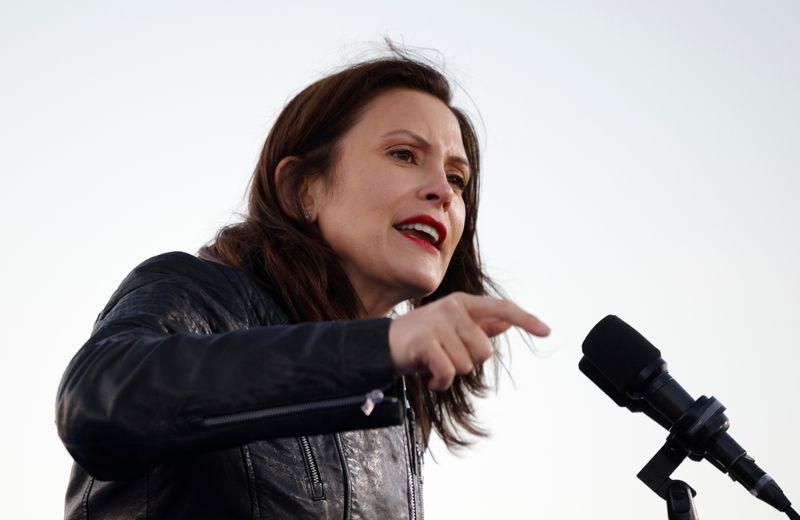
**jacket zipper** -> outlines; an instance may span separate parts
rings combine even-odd
[[[203,418],[200,423],[204,427],[225,426],[241,422],[245,422],[281,416],[298,414],[327,409],[338,408],[360,404],[364,415],[369,416],[376,405],[394,398],[386,398],[381,389],[376,389],[362,395],[338,398],[291,405],[280,406]]]
[[[310,443],[307,436],[301,436],[297,438],[306,463],[306,467],[311,485],[311,496],[313,500],[322,500],[325,498],[324,489],[324,485],[322,481],[317,463],[313,455]]]
[[[410,484],[411,504],[411,520],[417,520],[417,504],[416,479],[417,458],[415,454],[416,450],[415,441],[415,436],[411,430],[414,426],[413,419],[414,419],[413,412],[409,407],[408,421],[409,435],[408,440],[409,438],[408,446],[410,454],[410,476],[409,480]]]
[[[417,513],[416,492],[415,479],[417,474],[418,468],[415,428],[415,419],[414,412],[408,400],[405,378],[402,378],[402,383],[403,397],[407,415],[406,434],[409,458],[410,463],[409,468],[409,472],[410,512],[411,520],[417,520]]]
[[[351,500],[351,479],[345,455],[340,433],[335,433],[333,436],[342,469],[344,494],[343,501],[343,520],[351,520],[351,511],[352,507]]]

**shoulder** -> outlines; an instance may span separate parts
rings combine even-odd
[[[159,283],[197,290],[217,285],[223,288],[228,278],[238,278],[231,273],[224,273],[221,267],[231,271],[235,270],[197,257],[184,252],[175,251],[161,254],[150,258],[137,265],[123,281],[117,292],[130,292],[154,283]],[[238,283],[246,283],[242,272]]]
[[[199,258],[196,256],[180,251],[172,251],[154,256],[142,262],[133,269],[130,276],[175,275],[213,277],[218,275],[218,268],[233,269],[224,265]]]
[[[204,284],[215,283],[226,285],[231,283],[246,285],[255,283],[250,276],[239,270],[218,262],[204,259],[184,252],[176,251],[161,254],[147,259],[134,268],[129,277],[143,281],[155,279],[171,278],[186,283],[200,283]]]
[[[101,315],[115,306],[117,302],[132,292],[145,292],[170,293],[172,297],[195,303],[205,302],[206,306],[221,307],[242,317],[245,322],[267,322],[274,323],[285,322],[285,314],[272,293],[261,286],[247,273],[221,263],[205,259],[183,252],[176,251],[161,254],[150,258],[136,266],[120,285]]]

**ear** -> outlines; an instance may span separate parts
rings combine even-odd
[[[319,201],[321,193],[317,186],[321,183],[319,179],[304,179],[301,183],[289,181],[289,176],[292,169],[298,163],[303,160],[297,156],[287,156],[280,160],[275,171],[275,178],[276,190],[281,198],[281,203],[285,211],[296,218],[301,218],[310,222],[316,221],[317,215],[315,202]],[[298,190],[301,207],[295,208],[286,203],[286,199],[283,195],[287,189],[289,190],[294,189]],[[286,182],[290,182],[290,186],[286,186]]]
[[[325,185],[325,181],[320,174],[310,178],[306,178],[301,189],[301,194],[300,198],[304,211],[308,215],[307,220],[310,222],[316,222],[325,202],[327,193]]]

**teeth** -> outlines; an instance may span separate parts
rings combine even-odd
[[[439,242],[439,235],[438,231],[434,228],[430,226],[420,223],[411,223],[413,224],[408,224],[396,226],[397,230],[408,229],[413,229],[425,233],[429,235],[433,238],[432,243],[435,244]]]

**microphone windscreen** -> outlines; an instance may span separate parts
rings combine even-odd
[[[582,350],[586,359],[593,365],[595,369],[604,375],[609,383],[621,391],[627,390],[629,386],[645,367],[661,356],[660,351],[632,327],[616,316],[609,315],[596,324],[594,328],[590,331],[583,343]]]

